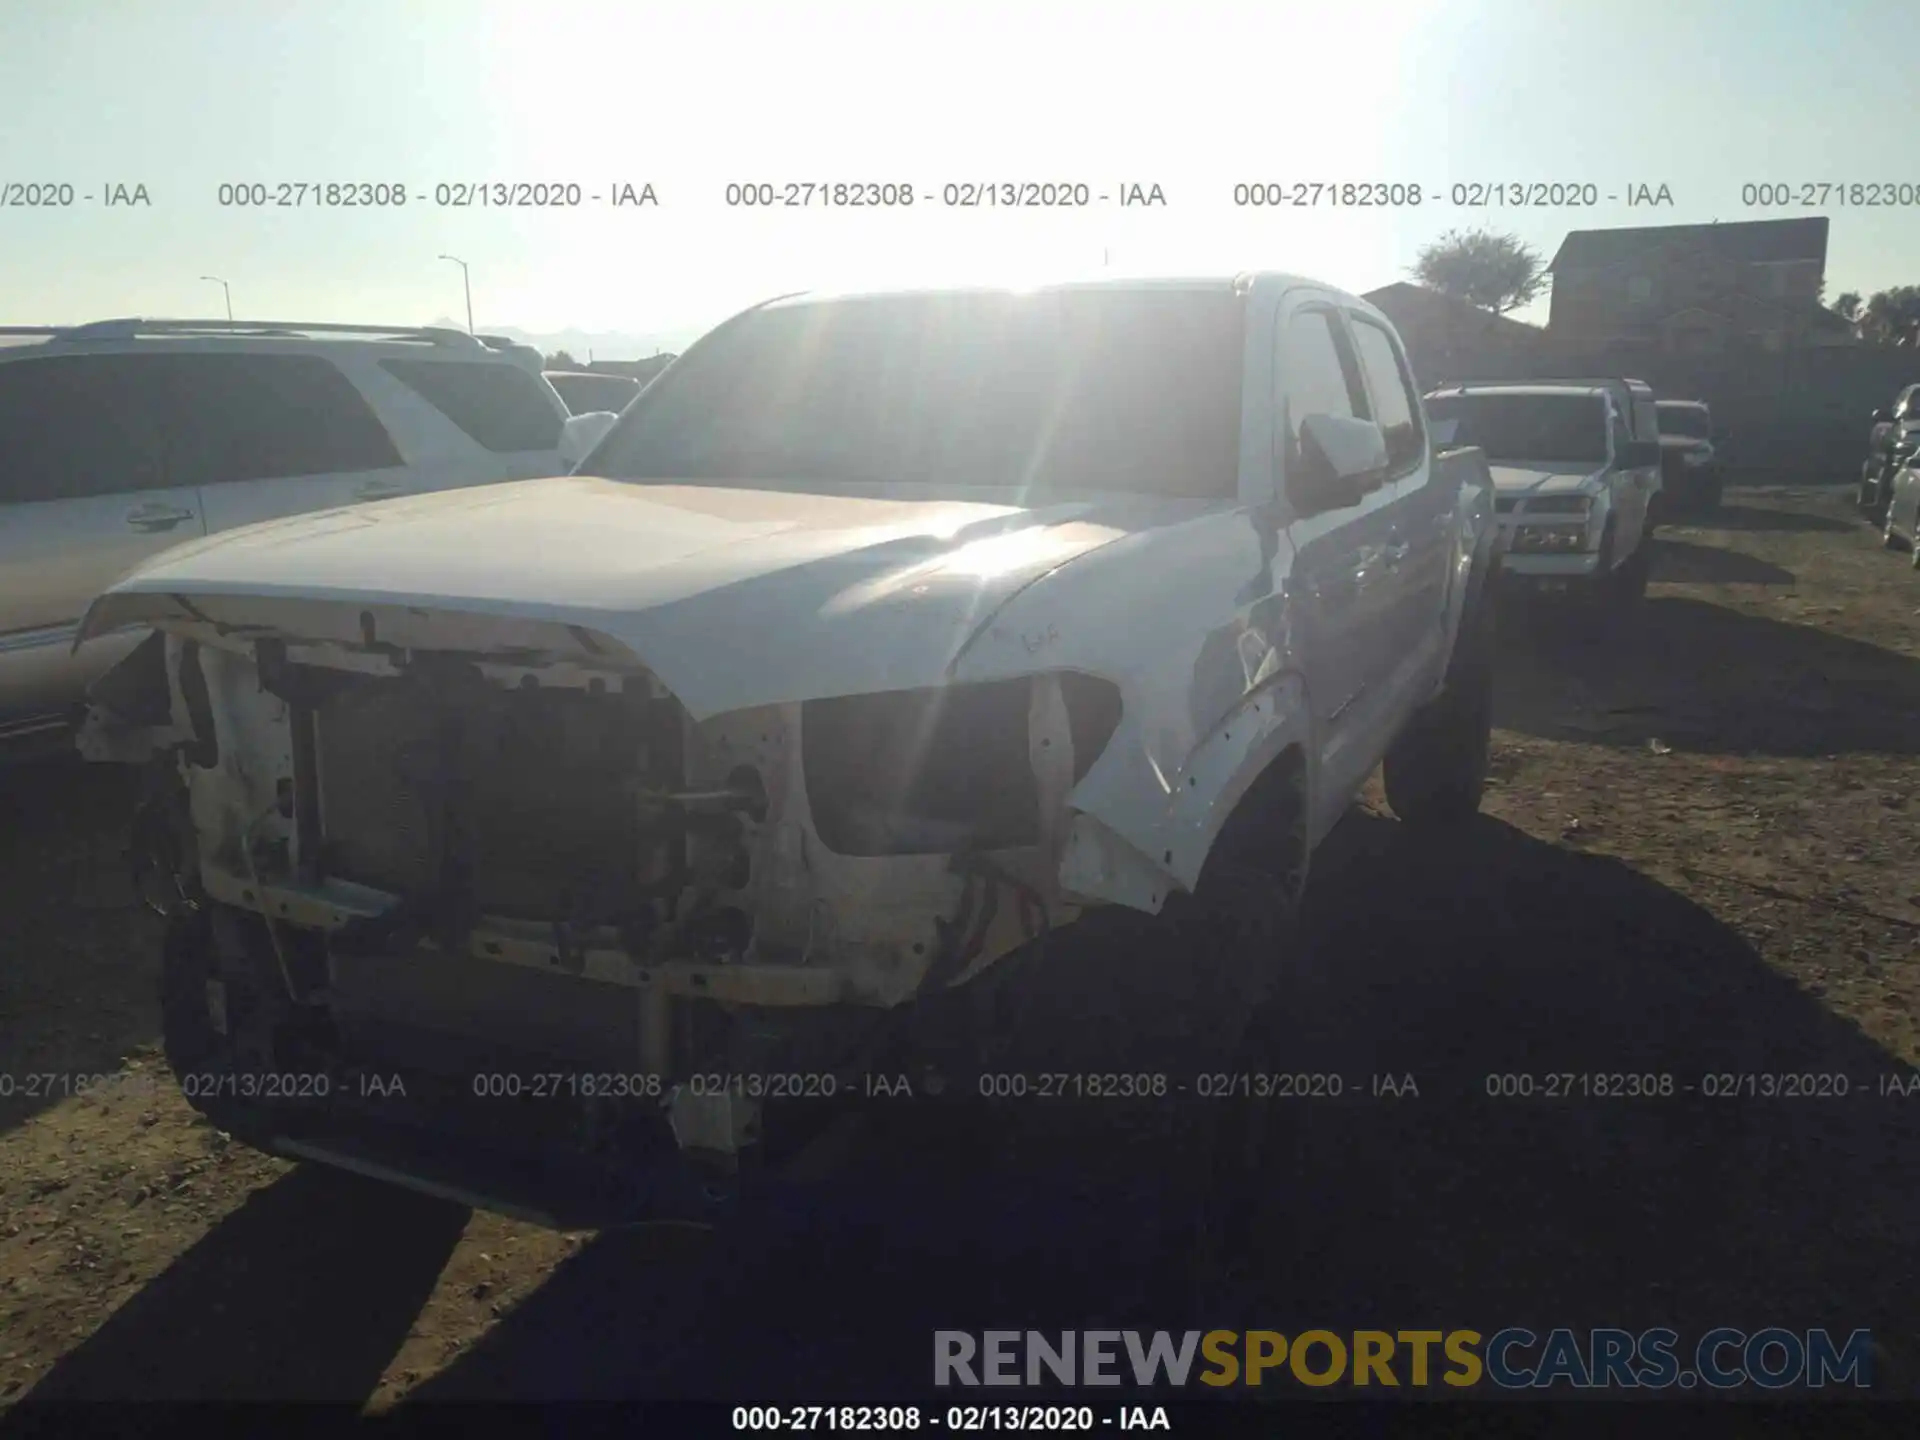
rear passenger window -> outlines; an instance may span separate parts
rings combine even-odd
[[[1412,379],[1389,333],[1379,325],[1359,316],[1353,316],[1351,322],[1360,364],[1373,403],[1374,417],[1384,432],[1389,458],[1389,476],[1397,476],[1416,468],[1424,457],[1425,443],[1421,430],[1419,406]]]
[[[164,371],[171,400],[172,433],[168,467],[176,483],[205,485],[388,469],[404,464],[389,435],[351,381],[329,361],[318,356],[202,353],[133,357]]]
[[[166,488],[168,484],[162,424],[167,409],[159,373],[141,357],[109,355],[69,355],[17,360],[0,365],[0,504],[51,501]]]
[[[382,360],[381,367],[425,399],[483,448],[496,453],[548,450],[558,446],[563,421],[540,381],[514,364],[435,360]]]

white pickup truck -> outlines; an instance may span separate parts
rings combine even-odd
[[[724,1202],[785,1099],[849,1094],[875,1021],[970,980],[1096,910],[1164,937],[1168,964],[1235,966],[1252,991],[1287,958],[1269,945],[1182,944],[1181,914],[1287,919],[1316,847],[1383,759],[1389,802],[1413,826],[1460,824],[1478,810],[1488,754],[1496,527],[1487,465],[1476,450],[1437,451],[1398,336],[1370,304],[1304,278],[1265,275],[991,291],[785,297],[723,323],[637,399],[576,475],[409,499],[260,526],[171,552],[101,596],[84,628],[155,625],[166,639],[129,664],[168,692],[161,722],[102,704],[86,736],[97,758],[162,757],[163,797],[145,825],[177,901],[163,960],[166,1052],[208,1114],[249,1143],[555,1223]],[[232,1074],[325,1077],[277,1086],[224,1084]]]
[[[1429,418],[1441,440],[1478,447],[1490,464],[1504,544],[1503,577],[1510,587],[1575,593],[1617,614],[1644,595],[1650,564],[1650,514],[1659,488],[1662,457],[1659,441],[1636,438],[1632,415],[1620,395],[1621,382],[1560,381],[1537,383],[1490,383],[1445,387],[1426,395]]]

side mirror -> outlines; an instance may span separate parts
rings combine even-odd
[[[1892,419],[1891,413],[1883,409],[1876,409],[1872,414],[1872,421],[1876,424],[1883,424],[1890,423]]]
[[[1302,513],[1311,514],[1355,505],[1381,484],[1388,466],[1388,453],[1384,431],[1372,421],[1321,414],[1308,415],[1300,425],[1299,473],[1288,476],[1289,495]]]
[[[1662,461],[1661,448],[1657,441],[1631,440],[1619,445],[1613,467],[1624,470],[1658,467]]]
[[[563,423],[561,436],[557,447],[562,457],[570,466],[579,464],[599,443],[618,421],[618,415],[609,411],[590,411],[568,417]]]

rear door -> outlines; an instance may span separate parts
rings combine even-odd
[[[170,451],[175,477],[197,481],[209,531],[403,494],[411,488],[409,471],[397,446],[352,383],[326,356],[227,351],[180,352],[152,358],[165,371],[170,397]]]
[[[0,364],[0,724],[76,703],[88,681],[124,652],[131,642],[107,636],[71,655],[72,635],[90,602],[127,570],[155,554],[206,532],[195,486],[174,482],[166,446],[167,393],[162,372],[147,355],[95,353],[27,357]]]
[[[507,480],[566,473],[569,467],[558,449],[567,408],[547,381],[510,362],[421,357],[380,360],[378,368],[447,420],[500,467]]]

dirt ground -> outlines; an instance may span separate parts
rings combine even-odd
[[[1735,490],[1712,524],[1663,530],[1647,613],[1627,637],[1579,647],[1551,627],[1512,632],[1500,684],[1495,784],[1476,833],[1444,851],[1415,847],[1372,795],[1317,862],[1307,921],[1313,978],[1276,1023],[1288,1069],[1347,1076],[1342,1098],[1297,1102],[1262,1172],[1260,1226],[1243,1253],[1242,1313],[1192,1317],[1209,1326],[1396,1328],[1818,1326],[1875,1331],[1880,1392],[1920,1396],[1920,1101],[1880,1093],[1920,1058],[1920,582],[1829,489]],[[129,889],[118,851],[130,788],[112,768],[50,767],[0,777],[0,1395],[21,1398],[295,1398],[387,1405],[401,1397],[637,1395],[869,1400],[924,1384],[932,1328],[1181,1326],[1177,1133],[1130,1124],[1123,1102],[1010,1103],[966,1144],[893,1111],[817,1197],[713,1231],[676,1228],[565,1236],[248,1152],[198,1121],[167,1080],[157,1052],[155,923]],[[1488,1075],[1671,1073],[1677,1090],[1666,1099],[1494,1098]],[[1711,1075],[1845,1076],[1847,1096],[1707,1098]],[[1064,970],[1048,991],[1064,1036],[1091,1023],[1065,1006],[1103,978]],[[1364,1081],[1413,1076],[1419,1095],[1373,1099]]]

